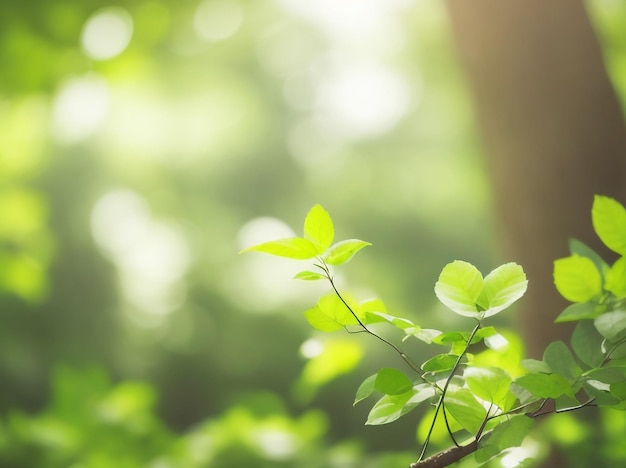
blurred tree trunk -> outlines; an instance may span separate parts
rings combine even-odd
[[[476,113],[492,182],[495,207],[500,223],[507,255],[524,266],[529,279],[529,289],[520,310],[519,324],[531,357],[540,357],[547,343],[557,339],[567,339],[571,330],[565,326],[552,324],[554,319],[566,304],[555,291],[552,280],[552,260],[568,255],[568,237],[576,237],[606,255],[591,227],[590,210],[594,193],[609,195],[626,202],[626,132],[620,108],[604,67],[599,45],[582,2],[567,0],[530,0],[507,2],[499,0],[447,0],[458,51],[474,96]],[[553,458],[550,466],[565,466]]]

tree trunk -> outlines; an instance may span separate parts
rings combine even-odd
[[[507,258],[521,263],[528,274],[529,289],[519,312],[519,326],[532,357],[540,357],[547,344],[556,339],[567,339],[572,331],[567,326],[553,324],[554,319],[566,305],[554,289],[552,278],[552,261],[568,254],[568,238],[576,237],[608,257],[592,229],[590,211],[594,193],[605,194],[626,202],[626,134],[622,113],[604,66],[599,45],[582,2],[567,0],[533,0],[513,1],[491,0],[448,0],[448,8],[459,54],[475,101],[475,110],[493,187],[494,206],[500,223]]]

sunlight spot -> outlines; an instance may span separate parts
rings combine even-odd
[[[120,7],[107,7],[96,12],[88,19],[83,28],[81,38],[81,44],[87,56],[96,60],[105,60],[110,59],[118,55],[125,50],[130,42],[133,30],[133,21],[131,15],[124,9]]]
[[[100,198],[92,211],[91,224],[94,239],[117,268],[120,291],[130,307],[127,312],[134,323],[148,328],[160,325],[169,314],[181,306],[186,296],[186,288],[183,280],[190,263],[189,249],[183,236],[174,225],[154,218],[150,212],[146,202],[136,194],[128,190],[118,190],[109,193]]]
[[[243,18],[243,11],[238,2],[223,0],[219,1],[211,0],[203,0],[198,6],[193,18],[193,24],[195,32],[203,39],[211,41],[218,41],[226,39],[235,34],[241,26]]]
[[[405,78],[398,71],[379,63],[372,62],[347,65],[346,63],[332,67],[329,73],[319,82],[317,102],[317,116],[331,127],[335,127],[348,138],[356,138],[380,136],[395,126],[410,110],[413,96]]]
[[[310,338],[303,342],[300,347],[299,351],[302,356],[307,359],[311,359],[316,357],[320,355],[324,350],[324,346],[322,342],[314,338]]]
[[[109,92],[106,81],[98,75],[92,73],[81,77],[74,77],[67,80],[63,83],[53,102],[52,113],[54,134],[61,142],[72,143],[85,139],[95,133],[101,125],[107,115],[109,107]]]
[[[294,231],[285,223],[277,218],[267,217],[258,217],[249,221],[241,227],[237,235],[238,247],[242,249],[268,241],[285,238],[296,237]]]
[[[270,458],[278,460],[287,458],[295,453],[297,445],[293,435],[285,431],[274,429],[265,429],[263,430],[255,431],[252,436],[255,441],[263,452]]]

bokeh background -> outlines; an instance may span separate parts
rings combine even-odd
[[[290,280],[301,265],[257,254],[237,255],[244,246],[300,232],[304,215],[315,202],[323,205],[335,220],[338,238],[360,238],[374,244],[339,272],[339,281],[360,296],[380,296],[395,315],[404,315],[425,327],[463,327],[467,325],[438,307],[432,289],[442,265],[457,258],[470,261],[486,272],[506,259],[468,85],[456,53],[448,14],[444,2],[395,0],[340,1],[260,0],[131,0],[114,4],[100,1],[3,1],[0,5],[0,465],[10,467],[379,467],[406,466],[418,454],[419,413],[386,427],[366,427],[367,403],[351,407],[357,384],[382,366],[401,367],[402,363],[378,342],[341,333],[323,336],[311,330],[301,315],[325,288]],[[592,0],[587,5],[621,101],[626,103],[626,6],[617,1]],[[584,450],[584,441],[601,432],[606,460],[624,460],[618,441],[626,425],[621,415],[604,415],[598,432],[564,414],[559,421],[557,442]],[[407,342],[405,347],[418,358],[429,351]],[[512,318],[503,317],[502,330],[514,329]],[[509,334],[515,352],[523,352],[518,338]]]

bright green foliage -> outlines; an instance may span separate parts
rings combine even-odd
[[[592,210],[592,221],[594,229],[598,236],[607,247],[621,255],[626,255],[626,209],[617,201],[608,197],[596,195],[594,199]]]
[[[366,424],[377,425],[393,422],[423,403],[430,403],[434,409],[429,412],[429,424],[420,424],[419,434],[425,438],[420,460],[424,458],[429,442],[443,430],[458,444],[455,433],[470,434],[479,445],[474,459],[481,465],[512,447],[519,446],[531,429],[535,417],[549,411],[560,412],[581,408],[591,404],[626,410],[626,262],[622,256],[611,267],[587,245],[575,240],[570,241],[571,256],[554,261],[554,282],[558,291],[573,303],[560,314],[557,321],[577,321],[570,348],[562,341],[553,342],[546,349],[541,360],[521,359],[520,352],[515,356],[517,363],[507,363],[508,374],[500,365],[508,347],[508,341],[494,327],[485,324],[486,319],[506,309],[523,296],[527,288],[527,279],[522,267],[514,263],[502,264],[484,277],[473,264],[456,260],[443,268],[435,285],[435,295],[450,311],[476,320],[472,331],[436,330],[422,327],[411,320],[390,313],[382,300],[377,298],[361,301],[337,288],[329,267],[343,264],[369,243],[354,239],[332,244],[334,236],[333,222],[326,211],[316,204],[306,217],[303,238],[269,242],[248,249],[299,259],[312,258],[319,271],[302,270],[294,278],[306,280],[328,280],[332,289],[304,314],[312,327],[320,331],[331,332],[343,329],[365,332],[392,348],[415,373],[411,376],[395,368],[384,368],[364,380],[357,390],[354,405],[375,394],[382,394],[370,410]],[[600,238],[612,249],[622,255],[626,251],[626,212],[618,202],[604,197],[595,197],[592,222]],[[424,343],[447,348],[445,352],[435,352],[420,363],[415,363],[398,347],[368,327],[375,324],[388,326],[403,334],[403,340],[416,338]],[[548,400],[554,400],[554,409],[544,409]],[[473,354],[477,347],[487,350]],[[491,352],[489,361],[483,356]]]
[[[509,263],[496,268],[484,278],[474,266],[466,262],[460,261],[454,261],[444,267],[435,286],[435,292],[439,300],[449,308],[460,315],[478,318],[485,318],[495,315],[511,305],[525,293],[527,286],[527,280],[522,268],[514,263]]]

